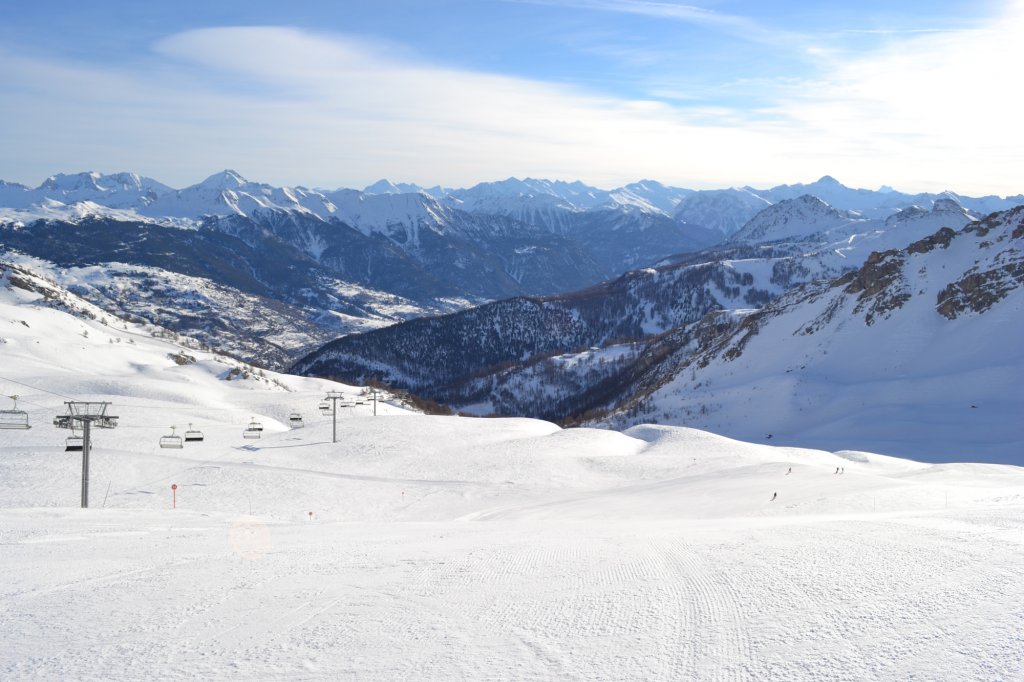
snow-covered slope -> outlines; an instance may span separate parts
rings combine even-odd
[[[151,330],[124,324],[46,281],[19,271],[0,285],[0,394],[17,393],[33,425],[29,431],[0,430],[0,677],[7,679],[619,679],[1016,679],[1024,659],[1021,566],[1024,561],[1024,473],[1017,467],[953,464],[931,465],[861,452],[828,452],[739,442],[692,429],[642,425],[624,432],[560,428],[536,420],[429,417],[408,412],[393,400],[344,408],[334,443],[331,420],[318,414],[317,402],[331,387],[357,397],[359,388],[253,370],[229,359],[154,337]],[[64,432],[50,425],[68,398],[109,401],[118,428],[93,431],[90,510],[78,509],[82,453],[63,451]],[[204,432],[204,442],[161,450],[159,437],[189,426]],[[264,426],[260,439],[244,439],[241,432],[251,420]],[[291,412],[302,413],[304,428],[290,428]]]
[[[0,262],[16,263],[50,276],[105,309],[135,319],[146,320],[201,339],[213,347],[268,367],[285,366],[311,344],[317,345],[337,335],[421,315],[453,310],[468,304],[456,296],[457,288],[440,289],[417,265],[395,255],[380,276],[365,276],[365,261],[392,254],[352,228],[283,213],[287,219],[274,224],[279,236],[245,218],[219,219],[215,230],[208,225],[188,230],[146,222],[85,218],[77,223],[46,221],[0,226]],[[396,294],[404,287],[417,298]]]
[[[425,229],[443,233],[450,228],[454,220],[451,209],[443,206],[431,196],[421,193],[402,193],[396,192],[362,193],[351,190],[341,190],[327,196],[336,207],[336,217],[368,235],[378,233],[398,243],[415,247],[420,246],[419,233]]]
[[[667,216],[671,216],[680,202],[694,192],[691,190],[668,186],[654,180],[646,179],[634,183],[630,183],[609,193],[610,200],[616,204],[625,206],[632,205],[653,212],[660,212]]]
[[[947,227],[904,248],[872,253],[859,269],[833,281],[795,289],[757,313],[750,314],[725,335],[684,350],[655,373],[663,384],[644,399],[635,420],[649,419],[704,428],[735,437],[834,449],[856,448],[942,460],[970,460],[1024,463],[1024,429],[1018,415],[1024,414],[1024,361],[1018,341],[1024,337],[1024,206],[970,224],[958,231]]]

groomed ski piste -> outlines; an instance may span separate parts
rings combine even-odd
[[[7,680],[277,679],[442,680],[860,680],[893,679],[1002,680],[1024,679],[1024,468],[973,463],[933,465],[861,452],[829,452],[745,443],[686,428],[639,426],[623,432],[560,428],[545,421],[426,416],[404,408],[395,397],[339,410],[336,444],[318,404],[329,389],[355,399],[363,389],[269,372],[251,374],[232,360],[155,338],[139,326],[72,316],[22,287],[0,287],[0,385],[4,394],[18,393],[33,428],[0,432],[0,678]],[[67,400],[108,401],[118,428],[93,431],[89,509],[80,509],[81,452],[65,452],[66,431],[52,426]],[[180,449],[159,448],[159,438],[190,426],[205,437]],[[263,425],[260,439],[242,438],[250,420]],[[303,415],[304,428],[289,428],[292,412]]]

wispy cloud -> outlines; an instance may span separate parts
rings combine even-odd
[[[795,42],[804,43],[807,37],[792,31],[767,27],[745,16],[723,13],[693,5],[655,0],[503,0],[510,3],[541,5],[642,16],[658,19],[684,22],[718,30],[749,41],[777,45],[791,45]]]
[[[895,36],[929,34],[951,34],[968,32],[976,30],[971,28],[877,28],[873,29],[845,29],[838,33],[842,34],[855,35],[859,34],[866,35],[880,35]]]
[[[684,20],[705,24],[729,24],[744,20],[739,17],[724,14],[696,6],[670,2],[660,2],[653,0],[505,0],[509,2],[516,2],[543,5],[551,5],[635,14]]]

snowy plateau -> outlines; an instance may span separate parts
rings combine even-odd
[[[0,182],[0,394],[0,425],[0,445],[0,679],[85,680],[1024,680],[1024,359],[1023,199],[852,190],[827,177],[808,185],[693,192],[644,181],[606,192],[580,184],[514,179],[461,190],[378,183],[363,191],[272,188],[227,171],[182,191],[132,174],[55,176],[36,189]],[[117,427],[91,430],[88,509],[80,508],[83,453],[68,449],[82,433],[54,428],[68,401],[108,402]],[[561,404],[560,420],[427,415],[402,386],[479,414]],[[333,415],[320,409],[331,390],[345,396]],[[675,234],[664,254],[643,245]],[[391,386],[372,391],[362,379],[382,378]],[[202,433],[202,441],[176,442],[186,431]],[[544,279],[555,266],[572,277]]]

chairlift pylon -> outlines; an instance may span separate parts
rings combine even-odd
[[[10,396],[14,404],[12,409],[8,410],[0,410],[0,429],[20,429],[25,430],[31,428],[27,412],[17,409],[17,395]]]
[[[201,430],[194,429],[191,423],[189,425],[189,429],[185,431],[184,440],[186,443],[193,442],[204,442],[204,435]]]
[[[159,441],[159,446],[162,448],[168,448],[179,449],[183,448],[182,438],[175,433],[176,427],[172,426],[171,434],[161,437]]]

